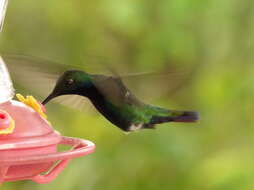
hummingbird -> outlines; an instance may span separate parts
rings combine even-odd
[[[128,89],[119,76],[111,76],[94,74],[90,74],[81,70],[67,70],[59,77],[52,91],[45,99],[42,103],[44,105],[54,98],[64,95],[78,95],[89,99],[96,109],[108,120],[113,124],[122,130],[128,132],[144,129],[154,129],[156,124],[159,124],[167,122],[195,122],[199,120],[199,116],[198,112],[192,111],[180,111],[167,109],[147,104],[140,100]]]

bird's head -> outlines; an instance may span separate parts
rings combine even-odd
[[[68,70],[59,77],[53,90],[48,96],[42,103],[42,104],[46,104],[47,103],[54,98],[63,95],[77,94],[79,95],[83,92],[87,90],[92,84],[90,75],[82,71],[76,70]]]

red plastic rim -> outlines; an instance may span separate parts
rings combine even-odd
[[[48,162],[54,162],[60,160],[70,159],[82,156],[84,156],[93,152],[95,148],[95,144],[94,143],[90,141],[77,138],[68,137],[62,136],[62,139],[59,144],[68,145],[72,146],[72,149],[68,151],[52,153],[52,154],[43,155],[39,155],[22,157],[18,157],[0,158],[1,167],[2,166],[18,165],[29,164],[39,163]]]

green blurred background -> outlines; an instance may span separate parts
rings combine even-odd
[[[59,176],[56,180],[49,184],[39,185],[29,181],[6,183],[0,187],[6,190],[41,190],[52,189],[71,190],[141,190],[196,189],[219,190],[223,189],[238,190],[254,190],[254,167],[253,163],[254,153],[254,121],[253,117],[254,73],[254,0],[143,0],[101,0],[97,1],[77,0],[10,0],[4,28],[0,38],[0,51],[4,52],[37,56],[64,63],[90,65],[89,61],[84,61],[87,54],[98,57],[103,61],[108,62],[123,73],[146,71],[166,71],[175,67],[192,72],[187,77],[180,75],[169,77],[135,78],[135,83],[132,83],[134,92],[151,103],[174,109],[191,109],[200,111],[202,120],[196,124],[163,124],[155,130],[146,130],[126,135],[103,118],[92,109],[82,112],[54,103],[49,104],[47,108],[50,121],[61,134],[93,140],[97,146],[96,153],[74,160]],[[173,93],[171,86],[179,82]],[[23,93],[32,93],[24,90]]]

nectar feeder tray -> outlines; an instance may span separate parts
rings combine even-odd
[[[96,146],[90,141],[80,139],[61,136],[60,134],[52,129],[48,122],[35,111],[21,102],[12,100],[5,103],[0,104],[0,123],[8,123],[8,117],[3,114],[8,113],[12,117],[15,122],[15,128],[11,134],[0,134],[0,182],[12,181],[29,179],[39,183],[47,183],[53,180],[61,172],[71,159],[89,154],[93,152]],[[61,144],[72,146],[71,150],[63,152],[57,152],[57,146]],[[45,172],[49,171],[49,173],[45,175],[39,175]],[[56,166],[55,165],[56,161],[60,161]]]
[[[31,180],[38,183],[48,183],[55,179],[60,172],[67,166],[69,161],[74,158],[84,156],[93,152],[96,146],[91,141],[75,138],[61,136],[59,132],[55,131],[46,118],[45,109],[30,95],[26,100],[22,95],[17,96],[20,101],[13,100],[12,84],[3,60],[0,59],[0,89],[4,91],[0,95],[0,167],[0,184],[8,181],[27,180]],[[70,151],[58,152],[58,145],[66,145],[71,147]]]

